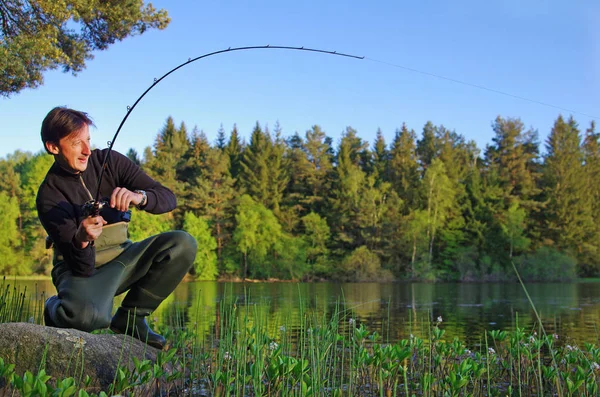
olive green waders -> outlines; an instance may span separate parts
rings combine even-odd
[[[66,263],[56,256],[52,274],[52,280],[58,293],[47,300],[45,310],[46,325],[64,328],[74,328],[85,331],[89,331],[110,327],[124,334],[126,325],[131,330],[129,318],[133,319],[132,324],[146,327],[146,335],[133,335],[142,340],[149,339],[154,335],[145,324],[145,317],[158,307],[161,302],[174,290],[193,264],[197,248],[197,244],[194,238],[184,231],[172,231],[156,235],[135,243],[128,241],[119,255],[96,269],[95,274],[89,277],[74,276]],[[116,315],[112,319],[113,297],[128,291]],[[165,340],[159,334],[155,347],[161,347]]]

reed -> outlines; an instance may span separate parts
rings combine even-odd
[[[136,360],[133,371],[123,366],[117,369],[113,386],[97,395],[281,396],[507,396],[597,396],[600,377],[600,348],[591,343],[577,346],[566,344],[556,335],[546,335],[540,325],[527,330],[520,327],[517,315],[514,331],[489,330],[480,336],[481,345],[468,347],[458,338],[447,339],[442,318],[420,322],[427,330],[425,337],[413,336],[391,344],[386,323],[382,323],[382,330],[372,330],[358,320],[353,308],[340,299],[332,312],[310,306],[307,299],[300,299],[300,322],[273,313],[267,300],[254,298],[247,292],[242,306],[234,296],[224,296],[218,306],[218,319],[211,338],[199,337],[194,324],[187,324],[182,313],[175,307],[169,315],[170,326],[159,329],[168,337],[171,349],[158,355],[157,363]],[[36,373],[15,374],[13,365],[0,359],[0,393],[47,396],[87,396],[84,372],[78,372],[77,378],[51,379],[41,367]],[[24,321],[40,311],[35,303],[29,304],[23,292],[3,285],[0,294],[0,318],[4,321]],[[201,302],[196,302],[196,313],[200,311]],[[176,368],[167,374],[166,367]]]

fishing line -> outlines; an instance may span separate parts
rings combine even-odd
[[[566,112],[577,114],[594,119],[600,120],[600,117],[574,110],[533,99],[513,94],[503,91],[468,82],[421,70],[401,65],[366,57],[364,59],[374,62],[383,64],[416,73],[444,80],[482,90],[532,103],[560,110]]]

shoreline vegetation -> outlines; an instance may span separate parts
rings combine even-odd
[[[133,150],[125,154],[155,179],[171,189],[177,197],[179,207],[171,213],[155,216],[134,209],[129,230],[133,242],[166,230],[184,229],[196,238],[199,248],[191,275],[200,280],[247,279],[264,280],[411,281],[514,281],[513,261],[524,281],[558,281],[600,276],[600,135],[593,124],[581,129],[573,117],[558,116],[545,142],[538,141],[538,132],[517,118],[498,116],[492,123],[492,141],[482,149],[456,131],[428,122],[419,133],[402,123],[388,143],[380,130],[373,142],[364,141],[356,130],[348,126],[336,143],[316,124],[304,132],[285,136],[278,122],[272,129],[257,122],[252,131],[218,130],[216,143],[209,142],[205,133],[168,117],[152,143],[140,155]],[[24,275],[51,274],[52,252],[44,248],[45,233],[36,216],[35,194],[54,158],[43,152],[32,154],[17,151],[0,160],[0,221],[2,225],[0,273]]]
[[[518,313],[515,318],[516,328],[513,332],[494,330],[483,331],[478,342],[469,347],[457,338],[445,338],[444,321],[441,317],[409,325],[411,337],[395,342],[388,342],[389,330],[371,330],[357,320],[353,312],[341,300],[331,313],[320,314],[308,306],[308,300],[300,299],[301,323],[293,328],[289,318],[271,318],[269,306],[237,306],[235,297],[226,295],[219,305],[219,320],[208,339],[199,338],[198,323],[188,324],[177,311],[170,316],[174,322],[159,329],[169,341],[169,349],[159,354],[156,363],[145,360],[136,361],[134,368],[120,367],[116,369],[114,380],[107,390],[95,394],[86,392],[85,369],[79,377],[46,373],[43,360],[30,372],[21,375],[14,372],[14,363],[9,363],[0,355],[0,392],[34,396],[107,396],[111,395],[184,396],[427,396],[504,396],[508,395],[531,396],[597,396],[600,379],[600,348],[589,342],[581,346],[570,345],[563,336],[546,334],[539,323],[527,329],[520,327]],[[21,321],[25,318],[35,318],[21,293],[5,289],[0,296],[0,323]]]

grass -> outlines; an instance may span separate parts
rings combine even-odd
[[[159,354],[156,364],[146,360],[136,361],[134,369],[118,368],[111,388],[98,395],[285,396],[597,396],[600,377],[600,349],[594,345],[573,346],[563,343],[558,335],[545,335],[541,326],[528,329],[521,328],[517,316],[515,331],[487,331],[481,335],[479,347],[471,350],[458,338],[446,339],[443,320],[439,318],[434,322],[423,321],[411,325],[417,332],[424,328],[426,337],[411,336],[395,343],[357,321],[352,309],[340,300],[332,312],[316,311],[300,296],[300,323],[283,316],[273,317],[268,303],[241,305],[231,296],[225,296],[218,306],[218,320],[211,338],[200,338],[195,327],[185,327],[184,315],[176,309],[170,314],[171,326],[160,329],[170,342],[172,348]],[[35,373],[15,374],[13,365],[0,360],[0,395],[15,393],[32,396],[87,396],[85,371],[76,378],[51,378],[40,364]],[[28,303],[26,293],[4,285],[0,291],[0,322],[40,320],[41,302]],[[201,310],[198,301],[195,310]],[[174,368],[169,373],[164,368]]]

